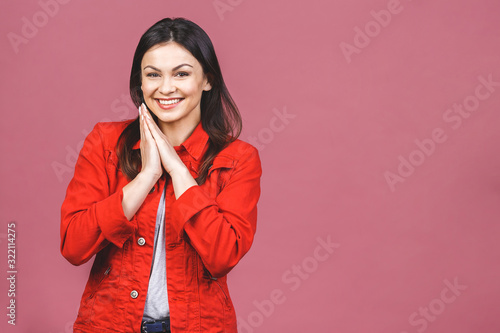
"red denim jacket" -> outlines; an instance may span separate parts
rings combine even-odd
[[[237,332],[235,311],[227,287],[227,274],[249,250],[256,230],[257,204],[260,194],[261,164],[258,151],[254,146],[237,139],[219,153],[214,159],[205,184],[190,187],[176,201],[170,177],[166,173],[153,188],[138,211],[129,222],[122,210],[123,187],[129,182],[120,169],[115,147],[119,136],[130,120],[121,122],[98,123],[86,139],[76,164],[74,175],[68,186],[66,196],[61,209],[61,253],[72,265],[81,265],[96,256],[84,291],[74,328],[74,332],[139,332],[146,298],[153,251],[156,215],[163,187],[166,183],[166,201],[165,206],[167,283],[172,332]],[[188,139],[175,149],[193,177],[197,177],[202,156],[208,145],[208,136],[200,122]],[[139,149],[139,143],[133,148]]]

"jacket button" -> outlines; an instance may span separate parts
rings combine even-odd
[[[136,299],[138,296],[138,292],[136,290],[132,290],[130,294],[130,296],[134,299]]]
[[[141,238],[138,238],[137,242],[139,246],[143,246],[146,242],[144,238],[143,237],[139,237]]]

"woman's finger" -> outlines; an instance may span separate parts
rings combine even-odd
[[[159,128],[158,126],[153,120],[149,113],[149,111],[145,111],[144,114],[146,121],[145,121],[152,135],[156,142],[161,144],[163,142],[167,144],[168,146],[173,147],[170,143],[167,138]]]
[[[144,116],[145,112],[145,107],[141,104],[140,111],[141,115],[140,118],[141,144],[144,148],[145,149],[150,145],[154,145],[155,143],[151,134],[145,122],[146,121],[146,117]]]
[[[144,134],[147,140],[153,140],[152,143],[152,144],[156,144],[154,141],[154,137],[151,131],[150,127],[148,123],[148,119],[151,119],[148,114],[148,112],[145,106],[142,107],[143,124]]]
[[[140,130],[140,134],[141,142],[144,136],[143,121],[143,116],[141,110],[141,104],[138,109],[139,115]]]
[[[152,139],[154,140],[160,156],[161,162],[165,170],[170,174],[175,170],[179,170],[186,167],[180,158],[172,145],[167,138],[159,128],[157,124],[153,120],[148,111],[144,111],[143,107],[143,112],[145,120],[145,132],[150,132],[147,134],[152,135]]]
[[[156,161],[155,155],[158,155],[158,150],[154,139],[146,123],[146,117],[144,116],[145,112],[145,108],[143,104],[140,108],[141,115],[140,118],[141,142],[141,154],[145,160],[142,162],[148,162],[150,158]]]

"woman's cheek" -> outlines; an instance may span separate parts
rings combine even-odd
[[[196,95],[201,89],[201,84],[198,82],[193,78],[190,80],[186,80],[183,82],[178,86],[181,91],[186,95]]]
[[[145,97],[148,97],[154,90],[154,85],[152,84],[145,84],[143,83],[141,87],[142,90]]]

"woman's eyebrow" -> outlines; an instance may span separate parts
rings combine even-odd
[[[193,68],[193,66],[189,64],[185,63],[181,64],[173,68],[172,71],[178,70],[180,68],[184,66],[188,66]],[[144,67],[144,69],[148,68],[148,67],[159,72],[161,72],[161,70],[151,65],[148,65]]]

